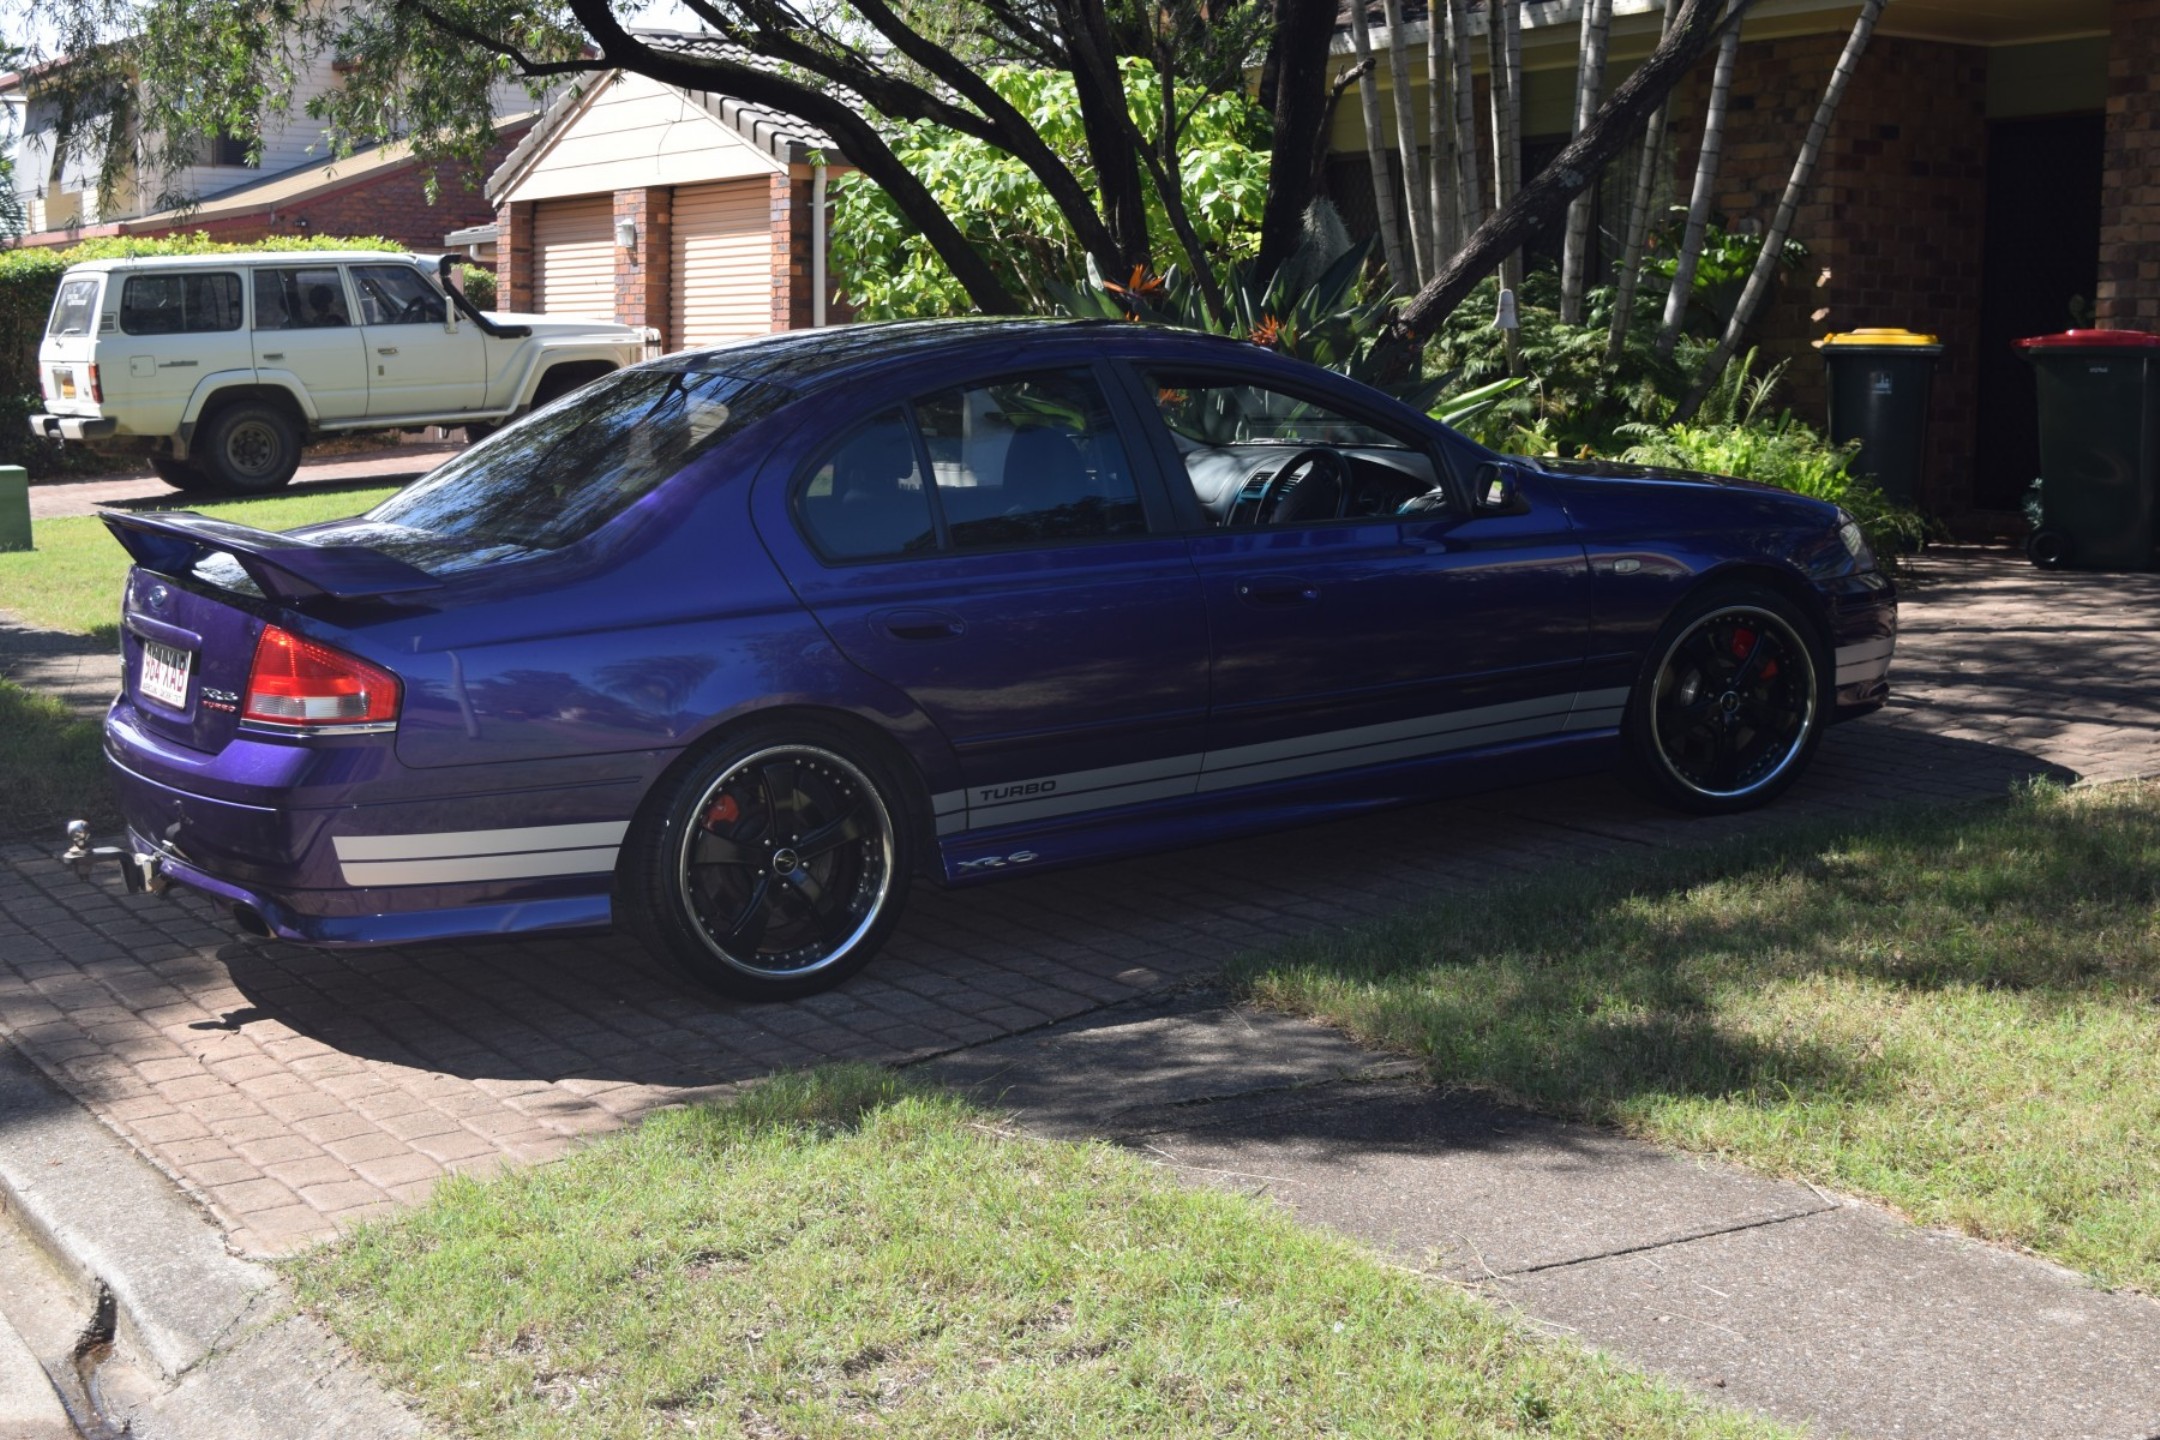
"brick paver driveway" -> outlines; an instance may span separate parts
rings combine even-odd
[[[83,883],[33,845],[0,850],[0,1032],[209,1205],[243,1252],[283,1252],[427,1190],[442,1173],[543,1158],[658,1106],[780,1067],[844,1057],[897,1061],[967,1045],[1207,974],[1235,950],[1380,911],[1436,889],[1579,862],[1628,846],[1694,843],[1800,816],[1999,794],[2021,776],[2107,778],[2160,772],[2160,576],[2045,575],[2002,553],[1954,552],[1927,559],[1908,605],[1891,709],[1831,733],[1809,778],[1773,811],[1736,822],[1693,821],[1650,808],[1608,780],[1540,786],[945,896],[924,886],[889,953],[843,990],[789,1006],[716,1003],[619,938],[563,939],[331,954],[241,941],[206,900],[125,897],[112,877]]]

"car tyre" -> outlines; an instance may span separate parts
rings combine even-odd
[[[464,440],[468,445],[477,444],[500,429],[500,424],[496,422],[466,422],[462,427]]]
[[[2039,568],[2056,569],[2065,567],[2072,559],[2074,547],[2068,535],[2059,530],[2041,529],[2031,534],[2026,545],[2027,555],[2032,564]]]
[[[806,723],[745,728],[724,738],[663,786],[632,827],[618,872],[618,913],[638,939],[709,987],[740,1001],[775,1001],[799,998],[837,985],[869,963],[899,921],[915,856],[905,789],[885,762],[846,732]]]
[[[302,445],[301,429],[287,409],[269,402],[243,401],[219,410],[208,426],[202,457],[210,475],[225,489],[245,494],[270,492],[288,484],[298,466]]]
[[[1819,626],[1778,593],[1752,585],[1720,586],[1687,602],[1663,626],[1629,699],[1622,728],[1631,777],[1650,797],[1677,808],[1705,814],[1733,813],[1765,804],[1789,787],[1809,763],[1832,710],[1830,656]]]
[[[158,478],[172,488],[185,492],[206,490],[213,487],[213,479],[194,464],[163,455],[153,455],[148,462]]]

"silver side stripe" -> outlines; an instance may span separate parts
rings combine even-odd
[[[346,884],[371,886],[440,884],[596,873],[612,869],[629,822],[615,821],[501,829],[378,836],[335,836],[332,843]]]
[[[1573,702],[1572,693],[1533,700],[1514,702],[1229,749],[1206,755],[1200,789],[1208,791],[1471,748],[1561,731]]]
[[[969,791],[968,829],[1193,793],[1203,757],[1192,755],[1094,769],[1034,780],[977,787]]]
[[[1895,637],[1881,637],[1837,648],[1835,655],[1836,668],[1835,685],[1839,687],[1878,679],[1887,672],[1895,650]]]
[[[1562,730],[1570,733],[1617,727],[1621,724],[1630,694],[1628,687],[1616,687],[1598,691],[1578,692],[1574,697],[1573,707]]]

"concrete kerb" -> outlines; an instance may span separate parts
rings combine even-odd
[[[386,1440],[423,1434],[419,1422],[358,1369],[332,1335],[296,1309],[274,1271],[228,1254],[220,1231],[166,1178],[8,1046],[0,1046],[0,1197],[25,1231],[61,1265],[111,1296],[119,1343],[149,1368],[150,1393],[129,1404],[127,1414],[105,1417],[145,1440],[202,1440],[239,1433],[276,1434],[283,1440]],[[248,1432],[233,1427],[238,1416],[252,1416],[269,1427]]]

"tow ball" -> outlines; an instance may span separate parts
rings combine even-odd
[[[118,863],[125,887],[130,894],[164,894],[170,883],[159,857],[118,846],[93,846],[90,826],[86,820],[72,819],[63,828],[69,845],[60,857],[80,878],[93,879],[98,862],[108,859]]]

